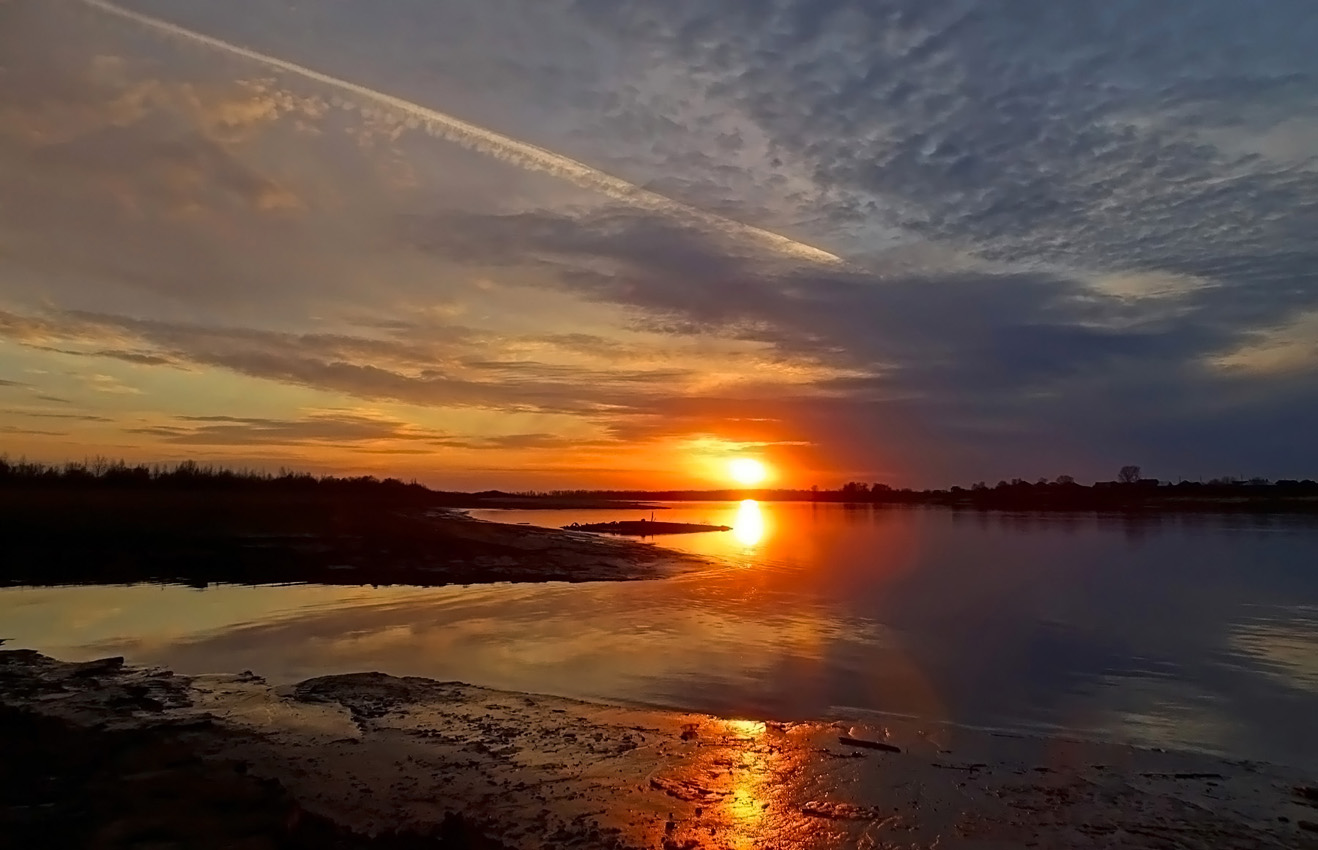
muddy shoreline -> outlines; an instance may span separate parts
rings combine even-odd
[[[595,704],[375,673],[324,677],[276,688],[251,673],[193,677],[125,666],[120,658],[72,665],[22,650],[0,653],[0,750],[30,756],[4,759],[6,789],[23,788],[25,796],[8,795],[0,836],[66,835],[70,846],[410,847],[425,846],[513,848],[1008,847],[1260,848],[1318,847],[1318,792],[1311,777],[1288,768],[1113,745],[937,728],[910,721],[883,727],[833,723],[780,723]]]

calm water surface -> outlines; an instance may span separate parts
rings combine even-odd
[[[0,637],[70,659],[114,654],[187,672],[254,670],[278,682],[360,669],[459,680],[495,687],[760,717],[799,718],[890,712],[967,725],[1052,730],[1318,767],[1318,524],[1303,519],[1193,516],[1141,519],[963,513],[802,504],[702,503],[662,511],[656,519],[733,524],[733,532],[664,538],[664,544],[720,558],[718,569],[663,581],[574,585],[509,585],[440,589],[297,587],[99,587],[0,590]],[[503,521],[550,525],[640,517],[638,512],[509,511],[485,514]]]

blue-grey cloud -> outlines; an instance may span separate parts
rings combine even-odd
[[[881,3],[747,0],[715,7],[694,3],[611,4],[580,0],[574,6],[608,32],[640,42],[688,69],[704,94],[749,116],[788,158],[805,161],[822,187],[836,190],[848,199],[829,211],[840,220],[887,218],[891,224],[926,236],[967,240],[984,254],[1023,262],[1044,259],[1122,266],[1227,260],[1259,247],[1302,247],[1303,234],[1312,230],[1317,176],[1309,163],[1278,165],[1256,154],[1214,145],[1204,131],[1267,132],[1284,118],[1318,115],[1318,67],[1308,46],[1318,32],[1318,18],[1304,2],[1279,2],[1260,15],[1231,3],[1095,3],[895,2]]]
[[[477,263],[552,270],[562,286],[592,300],[605,300],[635,309],[646,329],[729,336],[770,344],[791,355],[854,370],[853,376],[832,378],[813,387],[835,401],[800,398],[758,406],[797,424],[813,417],[805,410],[829,410],[805,430],[814,441],[862,446],[879,421],[889,433],[896,418],[959,447],[962,461],[989,444],[1013,458],[1040,456],[1040,441],[1073,448],[1097,441],[1088,461],[1099,463],[1125,455],[1165,457],[1167,473],[1188,472],[1208,458],[1230,457],[1225,447],[1271,470],[1314,461],[1296,429],[1280,440],[1286,450],[1246,452],[1226,437],[1256,428],[1293,427],[1276,417],[1291,403],[1305,410],[1304,393],[1279,406],[1275,392],[1258,392],[1257,381],[1224,375],[1207,363],[1214,354],[1241,344],[1271,315],[1213,304],[1224,297],[1218,287],[1172,299],[1179,308],[1168,314],[1095,291],[1078,277],[1038,271],[934,271],[896,275],[776,264],[711,239],[702,232],[629,210],[613,208],[572,214],[539,212],[492,216],[447,214],[406,219],[399,231],[411,245]],[[737,399],[731,410],[710,399],[699,402],[692,422],[746,414],[747,400]],[[675,404],[641,405],[671,414]],[[1198,454],[1183,451],[1188,434]]]

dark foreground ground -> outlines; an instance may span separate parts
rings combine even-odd
[[[0,586],[87,583],[176,582],[189,584],[314,582],[325,584],[404,584],[424,586],[512,581],[586,581],[654,578],[699,563],[696,559],[643,544],[531,527],[477,521],[404,492],[396,497],[378,486],[364,494],[352,492],[198,489],[0,489]]]
[[[232,743],[232,736],[208,721],[182,726],[118,730],[88,727],[27,711],[0,706],[0,740],[3,744],[0,780],[0,848],[157,848],[322,850],[440,848],[504,848],[503,843],[483,837],[476,826],[456,813],[422,829],[406,829],[377,836],[362,835],[304,808],[278,780],[253,776],[244,761],[209,755]]]
[[[1301,771],[1190,754],[1153,752],[1112,745],[971,731],[910,721],[885,727],[827,723],[787,724],[608,706],[374,673],[326,677],[277,688],[252,675],[190,677],[127,667],[118,659],[68,665],[28,651],[0,652],[0,847],[183,848],[655,848],[659,850],[770,848],[1134,848],[1138,850],[1318,847],[1318,787]]]

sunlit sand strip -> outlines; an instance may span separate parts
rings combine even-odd
[[[842,260],[834,254],[766,230],[737,222],[691,207],[570,158],[478,126],[430,108],[281,59],[264,54],[101,0],[80,0],[86,5],[169,35],[309,79],[398,111],[418,120],[429,134],[527,170],[546,173],[624,202],[658,212],[687,218],[728,233],[749,237],[775,250],[802,260],[838,265]]]

